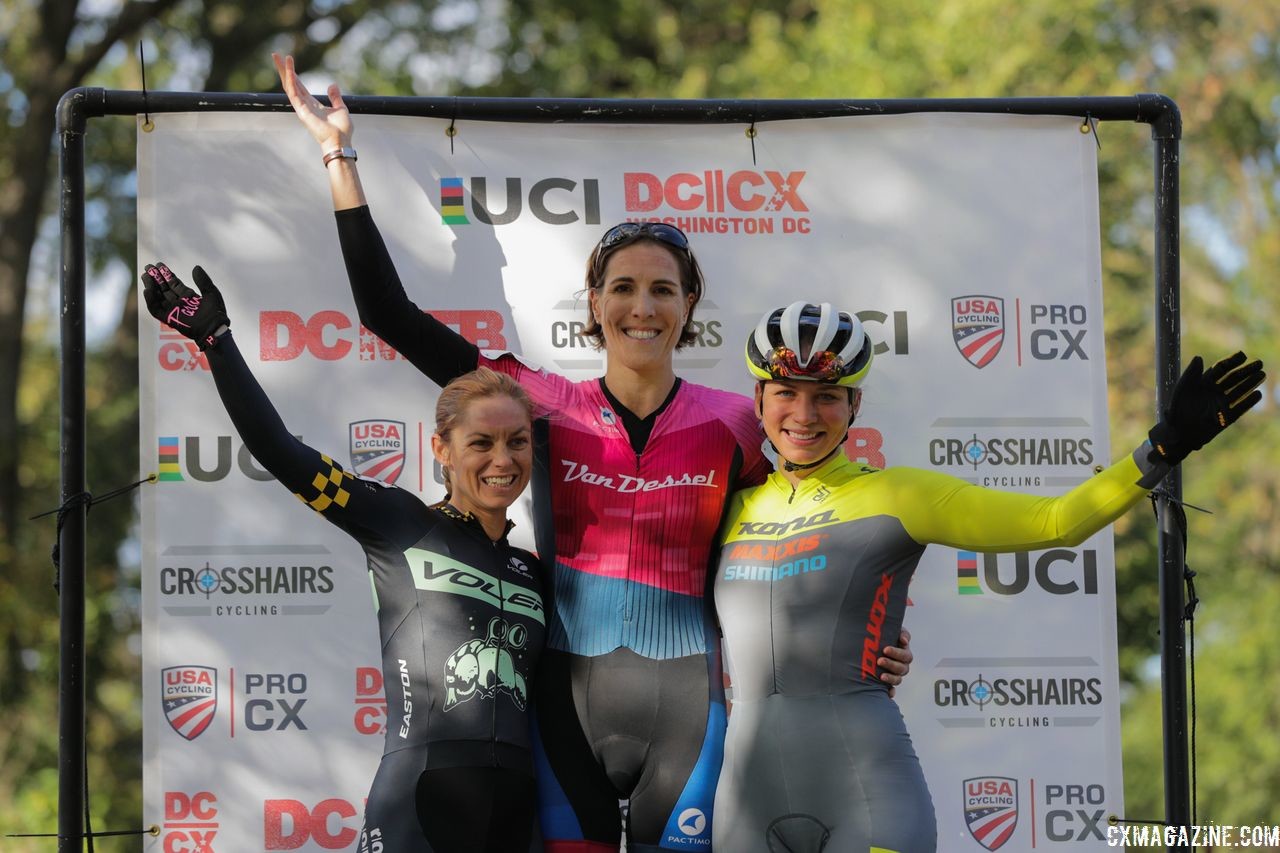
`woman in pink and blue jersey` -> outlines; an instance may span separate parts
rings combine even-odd
[[[674,373],[672,352],[695,339],[691,317],[703,293],[703,277],[683,232],[666,224],[626,223],[607,230],[586,264],[589,315],[584,334],[609,352],[605,377],[580,383],[530,366],[511,353],[486,353],[421,310],[408,298],[370,213],[356,171],[351,119],[336,85],[329,88],[330,108],[319,103],[299,83],[290,58],[275,57],[282,82],[297,114],[319,144],[329,176],[342,250],[361,321],[439,385],[482,365],[517,379],[535,403],[537,460],[534,477],[535,537],[540,558],[551,571],[550,619],[535,701],[540,819],[546,852],[597,853],[619,849],[619,799],[628,799],[628,850],[710,849],[714,792],[721,764],[725,719],[718,632],[710,606],[707,568],[725,505],[734,490],[762,482],[772,467],[760,451],[763,438],[751,398],[683,381]],[[906,666],[884,656],[889,673],[905,673]],[[888,654],[909,663],[909,651],[894,648]]]

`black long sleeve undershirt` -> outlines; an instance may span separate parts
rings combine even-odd
[[[363,542],[374,536],[408,545],[420,536],[427,507],[412,493],[351,477],[333,460],[300,440],[292,434],[246,363],[231,334],[227,332],[220,337],[217,345],[206,352],[217,390],[237,432],[254,458],[283,485],[318,510],[315,500],[320,494],[336,495],[339,485],[345,493],[342,503],[325,503],[325,517]],[[324,482],[329,477],[338,477],[338,481]]]
[[[478,367],[479,348],[429,314],[423,312],[407,295],[368,206],[335,212],[340,244],[352,291],[361,322],[400,353],[422,372],[440,386]]]

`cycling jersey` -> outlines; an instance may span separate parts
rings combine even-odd
[[[373,583],[381,641],[388,717],[383,757],[369,793],[360,851],[511,850],[528,844],[534,813],[533,763],[529,716],[534,669],[544,643],[543,570],[534,556],[501,540],[492,542],[477,519],[444,503],[428,507],[407,491],[357,477],[290,434],[227,333],[207,355],[220,396],[238,432],[255,458],[296,496],[361,543]],[[459,808],[445,792],[462,787],[485,795],[466,808]],[[475,842],[460,846],[449,840],[461,834]]]
[[[483,353],[409,301],[367,207],[337,212],[339,236],[361,322],[440,385],[480,363],[516,378],[534,400],[538,416],[534,495],[535,541],[554,582],[547,648],[591,661],[565,661],[555,669],[567,675],[538,700],[539,730],[547,761],[539,775],[543,833],[550,851],[558,840],[618,843],[617,797],[629,797],[632,848],[660,844],[682,810],[692,808],[710,817],[724,714],[718,659],[717,638],[709,608],[707,568],[722,511],[733,489],[762,481],[769,467],[761,452],[762,437],[750,398],[680,381],[663,407],[651,417],[651,432],[637,454],[617,405],[610,400],[601,380],[578,382],[529,366],[510,353]],[[634,672],[637,656],[653,663],[642,678],[607,678],[607,673]],[[677,772],[658,772],[657,755],[680,752]],[[682,846],[689,836],[677,833],[671,846]]]
[[[879,849],[904,853],[936,849],[932,802],[902,718],[880,679],[876,661],[883,646],[895,643],[904,617],[908,583],[928,543],[985,551],[1023,550],[1079,543],[1138,502],[1167,472],[1167,466],[1151,466],[1141,449],[1059,498],[990,491],[941,473],[908,468],[878,470],[853,463],[841,453],[793,486],[778,472],[763,485],[734,495],[724,526],[714,590],[735,692],[716,803],[715,848],[734,853]]]

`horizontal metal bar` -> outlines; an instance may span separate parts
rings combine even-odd
[[[1164,95],[1139,94],[1130,96],[1082,97],[836,100],[710,100],[423,97],[344,96],[345,101],[353,113],[413,116],[486,121],[616,123],[743,123],[831,117],[942,112],[1088,116],[1100,121],[1117,120],[1154,124],[1178,113],[1175,103]],[[91,115],[115,115],[178,112],[289,111],[288,102],[284,94],[244,93],[143,92],[130,90],[80,89],[84,107]]]

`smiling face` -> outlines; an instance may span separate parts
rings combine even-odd
[[[460,511],[473,513],[489,528],[501,529],[505,524],[506,510],[527,486],[532,470],[531,422],[527,409],[512,397],[501,394],[475,399],[468,403],[456,419],[446,437],[436,434],[432,435],[432,449],[436,459],[449,471],[450,503]]]
[[[615,362],[637,373],[671,370],[672,356],[695,300],[693,294],[686,294],[681,284],[679,267],[670,250],[653,241],[638,241],[615,251],[607,259],[600,285],[589,292],[590,309],[602,329],[611,368]]]
[[[780,458],[797,465],[804,465],[822,460],[839,446],[846,435],[860,398],[856,391],[851,406],[849,389],[842,386],[808,381],[774,380],[757,384],[755,393],[757,407],[767,436],[777,450]],[[809,470],[786,472],[798,479],[805,476]]]

